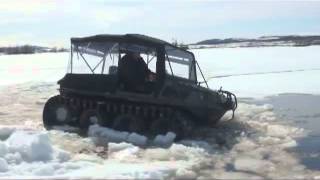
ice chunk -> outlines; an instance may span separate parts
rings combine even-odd
[[[0,172],[4,172],[8,171],[8,165],[6,160],[2,158],[0,158]]]
[[[123,142],[121,143],[109,143],[108,146],[108,153],[112,155],[115,158],[119,160],[129,160],[135,158],[137,153],[139,152],[140,148],[137,147],[133,145],[128,143]]]
[[[55,155],[56,159],[60,162],[65,162],[71,159],[70,154],[66,151],[58,149],[55,149]]]
[[[268,161],[259,159],[257,159],[250,157],[238,157],[234,162],[234,168],[237,170],[241,171],[254,172],[263,171],[267,171],[274,168],[272,163]]]
[[[9,148],[10,151],[20,153],[23,159],[27,161],[47,161],[52,159],[53,148],[52,147],[48,135],[43,133],[37,133],[22,131],[16,131],[9,137],[7,141]]]
[[[104,137],[108,139],[110,141],[115,142],[119,142],[126,141],[129,135],[130,134],[126,132],[122,132],[118,131],[108,128],[104,127],[100,127],[99,125],[93,125],[89,127],[88,135],[90,136],[97,137]]]
[[[157,135],[153,141],[154,144],[162,147],[166,147],[170,146],[173,142],[176,136],[176,134],[172,132],[168,132],[165,136],[163,135]]]
[[[289,135],[290,131],[289,128],[284,126],[274,124],[272,125],[268,125],[267,128],[267,135],[275,137],[287,137],[285,136]]]
[[[4,142],[0,142],[0,157],[4,157],[8,152],[8,150],[7,146]]]
[[[170,151],[166,149],[160,148],[149,149],[151,148],[147,149],[146,150],[144,156],[146,158],[152,160],[156,160],[165,161],[170,159]]]
[[[4,157],[9,164],[19,164],[23,161],[21,156],[20,153],[16,152],[14,153],[10,153],[8,154]]]
[[[243,139],[242,141],[241,141],[233,147],[233,149],[239,151],[244,152],[255,149],[257,146],[257,144],[256,144],[252,141],[248,139],[244,138]]]
[[[251,179],[255,180],[260,179],[266,179],[260,176],[256,176],[258,175],[242,172],[218,172],[220,173],[213,172],[213,177],[209,179],[230,179],[228,180],[235,179],[235,180],[242,179]],[[209,178],[202,178],[205,179],[207,179]]]
[[[277,144],[282,141],[281,140],[280,138],[267,136],[268,137],[259,137],[257,138],[259,143],[266,145],[270,145]]]
[[[138,147],[134,146],[135,147],[127,148],[125,149],[117,152],[113,154],[113,156],[114,158],[119,160],[122,161],[135,161],[133,160],[137,157],[136,156],[140,149]]]
[[[185,145],[188,146],[201,148],[207,150],[208,152],[213,150],[213,148],[217,148],[216,144],[209,144],[209,143],[205,141],[195,140],[184,140],[180,141],[180,143]]]
[[[284,148],[289,148],[296,147],[297,146],[297,142],[295,140],[291,139],[289,140],[288,141],[281,144],[279,145]]]
[[[182,168],[181,168],[176,171],[176,175],[175,179],[195,179],[197,178],[197,174],[193,171],[188,169]]]
[[[120,142],[122,143],[109,143],[108,145],[108,149],[109,153],[112,153],[120,151],[126,149],[135,147],[134,145],[124,142]]]
[[[172,144],[170,148],[169,147],[170,154],[172,159],[179,160],[185,160],[185,161],[197,159],[199,160],[201,158],[206,156],[207,154],[207,153],[203,148],[195,147],[189,147],[179,144],[174,144],[176,143]]]
[[[90,136],[94,137],[101,136],[101,134],[103,131],[102,127],[101,127],[98,125],[91,125],[88,130],[88,136]]]
[[[50,176],[54,175],[54,171],[55,171],[54,167],[50,164],[44,164],[40,166],[38,167],[40,168],[35,169],[33,172],[34,175],[41,176]]]
[[[12,127],[8,126],[9,127],[4,126],[0,126],[0,139],[3,140],[7,139],[16,129],[16,127]]]
[[[264,110],[271,111],[274,109],[273,105],[269,104],[264,104],[262,107]]]
[[[139,134],[135,133],[122,132],[111,129],[106,127],[102,127],[98,125],[91,125],[89,129],[89,136],[102,138],[106,138],[108,141],[113,142],[129,142],[136,145],[142,146],[146,145],[148,138]]]
[[[146,145],[147,141],[147,137],[140,135],[136,133],[131,133],[128,137],[127,141],[135,145],[142,146]]]
[[[268,112],[261,113],[259,116],[259,120],[262,121],[275,121],[276,119],[276,117],[274,113],[270,111],[266,111]]]
[[[102,159],[97,156],[85,154],[77,154],[73,157],[72,161],[73,159],[73,162],[79,162],[79,161],[83,162],[98,163],[102,163]],[[75,166],[74,168],[76,169],[76,166],[78,169],[78,165],[75,164],[74,166]],[[69,164],[71,168],[72,167],[74,167],[70,165],[72,164]]]

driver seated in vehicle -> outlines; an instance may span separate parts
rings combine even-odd
[[[136,91],[137,90],[142,90],[144,87],[146,82],[151,81],[151,82],[155,80],[155,73],[154,73],[150,70],[145,62],[138,52],[127,51],[125,55],[123,56],[119,62],[118,66],[119,70],[119,75],[120,81],[124,83],[124,86],[126,90]]]

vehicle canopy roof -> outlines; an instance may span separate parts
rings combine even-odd
[[[181,65],[187,65],[189,73],[187,78],[196,82],[197,82],[196,69],[196,61],[193,53],[182,48],[180,48],[162,40],[148,36],[139,34],[126,34],[122,35],[102,34],[98,35],[91,36],[85,37],[77,37],[71,38],[72,50],[78,53],[79,51],[81,56],[81,52],[97,56],[104,57],[109,53],[127,52],[127,50],[137,52],[148,54],[152,54],[156,51],[153,50],[160,50],[160,52],[164,52],[163,57],[160,62],[168,61],[171,73],[172,75],[176,74],[172,70],[177,71],[181,67],[175,66],[171,63],[176,63]]]
[[[100,34],[98,35],[90,36],[86,37],[78,38],[79,37],[71,38],[71,42],[74,43],[80,43],[93,41],[96,42],[108,42],[112,41],[119,42],[134,42],[143,44],[147,45],[156,46],[170,45],[168,42],[155,38],[144,35],[138,34],[128,34],[120,35],[104,34]]]
[[[100,34],[98,35],[97,35],[85,37],[78,38],[78,37],[71,38],[71,43],[74,44],[79,44],[91,42],[107,43],[112,42],[126,43],[139,44],[146,46],[152,47],[156,48],[161,47],[165,48],[166,50],[171,49],[176,49],[191,54],[193,57],[193,53],[189,52],[184,49],[177,47],[165,41],[159,39],[144,35],[138,34],[128,34],[120,35],[104,34]]]

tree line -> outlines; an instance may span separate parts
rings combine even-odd
[[[58,47],[50,48],[43,47],[37,46],[27,45],[23,45],[21,46],[16,46],[4,47],[0,47],[0,54],[30,54],[46,52],[64,52],[68,51],[68,49],[62,48],[56,48]]]
[[[179,47],[186,50],[188,49],[188,45],[183,43],[184,42],[178,42],[178,40],[174,38],[172,38],[171,44],[177,47]]]

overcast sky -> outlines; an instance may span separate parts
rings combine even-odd
[[[210,1],[192,0],[176,1],[172,0],[168,1],[162,0],[157,1],[147,0],[143,1],[95,0],[1,0],[0,7],[0,45],[29,44],[35,44],[53,46],[63,46],[68,47],[70,37],[78,37],[97,34],[109,34],[140,33],[154,36],[171,42],[173,38],[186,43],[190,43],[212,38],[245,37],[256,37],[265,35],[310,34],[315,34],[320,35],[320,1]]]

